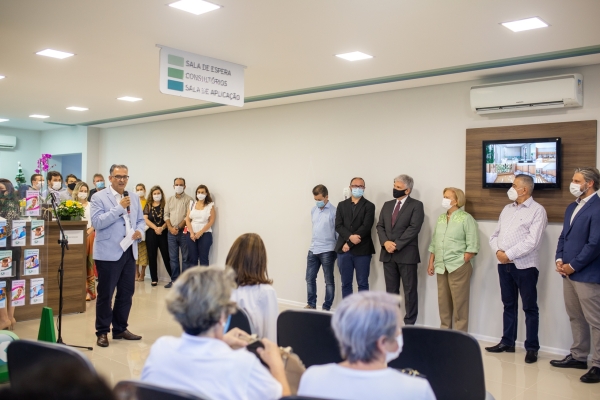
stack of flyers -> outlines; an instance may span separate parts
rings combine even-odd
[[[13,220],[12,222],[11,243],[13,247],[20,246],[26,246],[26,220]]]
[[[32,220],[31,223],[31,245],[44,245],[44,220]]]
[[[26,190],[26,209],[25,214],[28,216],[40,216],[40,192],[36,190]]]
[[[12,301],[11,302],[12,306],[21,306],[25,305],[25,280],[13,280],[12,283],[12,292],[11,297]]]
[[[44,278],[30,279],[30,304],[44,304]]]
[[[0,308],[5,308],[6,306],[7,291],[6,286],[6,281],[0,281]]]
[[[7,231],[6,220],[0,220],[0,247],[6,247],[7,241],[8,232]]]
[[[24,249],[24,276],[34,275],[38,275],[40,272],[39,249]]]
[[[0,252],[0,278],[10,277],[14,276],[14,272],[12,258],[12,250],[4,250]]]

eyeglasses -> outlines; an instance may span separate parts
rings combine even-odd
[[[115,179],[118,180],[126,180],[130,177],[127,175],[116,175],[112,177]]]
[[[356,189],[365,189],[365,186],[361,185],[351,185],[351,188]]]

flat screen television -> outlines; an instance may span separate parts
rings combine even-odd
[[[561,189],[561,138],[549,138],[498,140],[483,141],[483,159],[482,176],[483,188],[510,188],[516,176],[522,174],[530,175],[534,180],[536,189]]]

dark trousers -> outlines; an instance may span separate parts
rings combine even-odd
[[[146,244],[149,261],[149,266],[152,282],[158,282],[157,260],[158,250],[160,250],[164,265],[170,277],[172,274],[170,263],[167,231],[165,230],[158,236],[153,229],[149,228],[146,232]]]
[[[354,271],[356,271],[356,278],[359,291],[369,290],[369,284],[370,264],[372,255],[353,255],[350,251],[343,253],[338,253],[338,266],[341,275],[342,295],[344,298],[353,293],[353,283]]]
[[[181,273],[181,269],[185,270],[187,267],[187,256],[188,258],[187,240],[184,234],[182,229],[179,229],[178,234],[174,235],[169,232],[167,233],[168,241],[169,257],[171,265],[171,281],[175,281]],[[182,263],[182,267],[180,266],[179,253],[181,247]]]
[[[136,263],[130,246],[117,261],[111,261],[95,260],[98,276],[96,307],[96,335],[105,334],[110,332],[111,322],[113,334],[119,334],[125,331],[128,326],[128,318],[132,303],[132,297],[134,293],[135,281]],[[114,307],[112,307],[112,298],[116,288],[116,293]]]
[[[392,261],[388,262],[384,262],[384,276],[386,287],[386,292],[396,294],[400,294],[400,283],[401,281],[404,291],[406,313],[404,319],[405,325],[414,325],[416,321],[418,313],[418,289],[417,264],[404,264]]]
[[[189,233],[185,235],[187,242],[188,257],[185,269],[189,268],[189,267],[198,265],[203,266],[209,266],[209,252],[211,247],[213,243],[213,239],[212,232],[205,232],[201,237],[193,241]]]
[[[537,285],[539,273],[538,268],[517,269],[514,263],[507,264],[499,264],[498,268],[501,292],[501,296],[504,307],[503,320],[503,331],[502,343],[508,346],[514,346],[517,337],[518,315],[518,297],[520,293],[525,314],[526,338],[524,345],[526,350],[538,351],[540,347],[538,338],[539,322],[539,311],[537,303]]]
[[[316,308],[317,294],[316,278],[321,265],[322,265],[325,279],[326,290],[324,303],[323,304],[323,309],[328,310],[331,308],[334,298],[335,293],[334,272],[334,264],[338,254],[334,251],[331,251],[318,254],[313,254],[313,252],[309,250],[307,258],[306,283],[307,283],[307,304]]]

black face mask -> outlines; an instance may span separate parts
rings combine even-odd
[[[404,190],[398,190],[394,188],[393,191],[393,197],[397,199],[398,198],[402,197],[406,195],[406,189]]]
[[[76,185],[76,183],[71,183],[67,185],[70,190],[74,190],[74,189]]]

